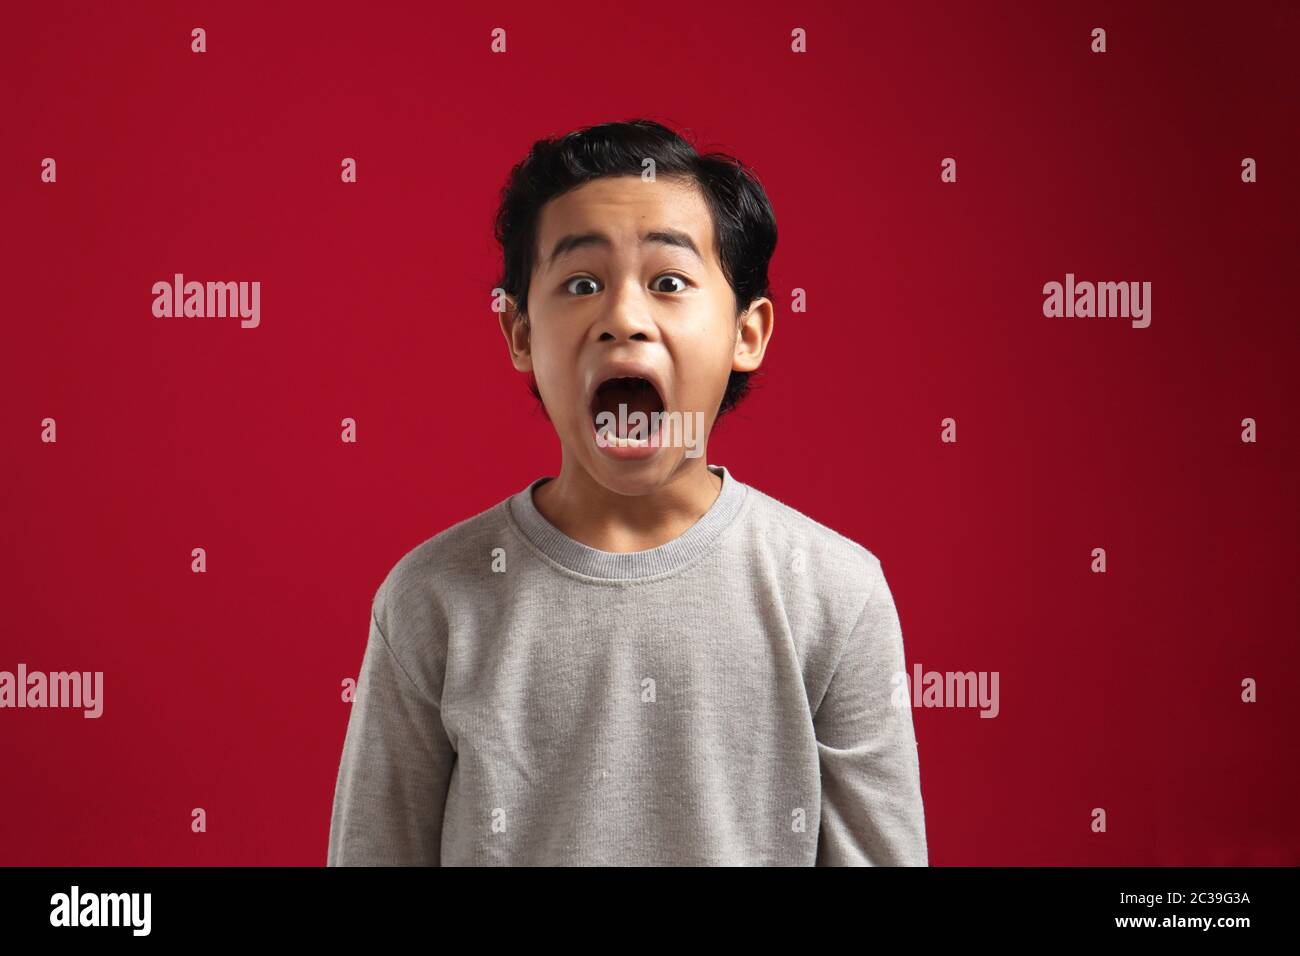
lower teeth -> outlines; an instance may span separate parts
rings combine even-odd
[[[607,447],[646,447],[649,443],[649,439],[623,438],[616,436],[607,425],[600,430],[597,434],[603,445]]]

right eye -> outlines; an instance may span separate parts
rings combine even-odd
[[[566,284],[566,289],[572,294],[581,296],[591,294],[590,292],[586,293],[577,291],[574,287],[576,283],[586,283],[590,286],[595,286],[599,284],[594,279],[584,276],[579,276],[569,280]]]

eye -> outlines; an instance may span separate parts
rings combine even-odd
[[[686,279],[674,274],[664,274],[654,281],[657,283],[662,280],[669,279],[677,282],[681,284],[682,288],[678,289],[666,289],[660,288],[655,291],[673,292],[684,291],[687,285]]]
[[[580,276],[570,279],[566,284],[566,289],[573,294],[578,295],[587,295],[591,293],[584,293],[576,292],[573,287],[575,283],[586,283],[590,285],[597,285],[596,280],[585,276]]]

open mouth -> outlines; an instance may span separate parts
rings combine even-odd
[[[660,416],[665,410],[664,402],[654,384],[646,378],[632,376],[611,378],[598,387],[593,397],[591,409],[593,426],[599,439],[619,447],[646,446],[659,430]]]

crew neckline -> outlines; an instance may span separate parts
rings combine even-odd
[[[608,552],[592,548],[565,534],[541,514],[533,500],[534,489],[555,476],[540,476],[509,499],[509,513],[525,538],[547,557],[564,568],[587,577],[614,580],[627,580],[652,576],[677,570],[704,554],[740,511],[748,489],[722,465],[707,465],[708,469],[723,480],[721,490],[706,513],[678,537],[655,548],[634,552]]]

